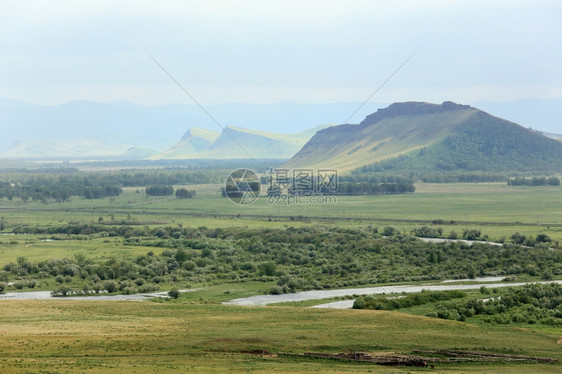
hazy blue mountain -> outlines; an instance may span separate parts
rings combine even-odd
[[[2,158],[16,160],[121,160],[138,160],[147,158],[155,154],[155,150],[146,147],[136,146],[131,146],[128,144],[115,142],[84,139],[60,139],[56,140],[38,140],[16,141],[10,149],[1,154]]]
[[[267,105],[255,104],[222,104],[205,106],[218,123],[209,118],[197,105],[191,103],[156,106],[144,106],[122,101],[104,103],[77,101],[51,106],[36,105],[9,99],[0,99],[0,157],[34,158],[39,157],[50,158],[64,154],[71,158],[82,155],[65,152],[53,153],[40,153],[72,148],[72,143],[98,142],[99,155],[113,154],[115,144],[120,144],[123,156],[132,155],[126,151],[132,147],[148,148],[156,154],[172,147],[190,127],[198,127],[219,133],[228,126],[250,130],[289,134],[294,134],[328,123],[344,123],[362,102],[319,104],[308,104],[285,102]],[[492,114],[529,127],[550,133],[562,133],[562,100],[548,100],[530,99],[511,103],[480,103],[476,105]],[[378,103],[368,103],[347,122],[356,123],[369,114],[387,105]],[[135,156],[140,156],[139,152],[134,152]]]
[[[163,159],[186,159],[210,146],[220,135],[219,133],[202,128],[192,127],[183,135],[179,142],[175,144],[170,148],[164,151],[150,157],[150,159],[156,160]]]
[[[203,129],[193,128],[188,131],[176,145],[161,153],[149,158],[154,159],[234,159],[239,158],[243,159],[250,158],[287,159],[291,157],[319,130],[327,126],[320,126],[294,134],[285,134],[263,131],[252,130],[238,127],[229,126],[224,129],[220,135]]]
[[[312,128],[319,125],[344,121],[360,104],[356,103],[314,104],[303,104],[287,102],[268,105],[238,104],[223,104],[206,106],[206,110],[220,123],[216,123],[195,104],[175,104],[160,106],[143,106],[121,101],[106,103],[83,101],[76,101],[53,106],[41,106],[8,99],[0,99],[0,128],[4,134],[0,139],[0,152],[7,150],[17,141],[23,142],[30,140],[87,139],[92,140],[122,142],[131,145],[146,146],[162,150],[173,145],[189,127],[199,127],[218,132],[227,126],[242,127],[250,130],[267,131],[290,134]],[[366,114],[378,105],[371,104],[362,113]],[[357,113],[357,118],[361,118],[361,113]]]

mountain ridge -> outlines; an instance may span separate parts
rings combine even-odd
[[[294,134],[285,134],[253,130],[228,125],[213,141],[209,141],[202,147],[195,149],[192,144],[196,138],[193,133],[199,131],[206,131],[202,129],[190,129],[182,139],[171,148],[150,158],[155,160],[162,159],[216,159],[237,158],[241,159],[250,158],[289,159],[300,149],[317,130],[325,126],[320,126]]]
[[[359,168],[371,171],[393,170],[405,173],[422,170],[445,171],[453,169],[475,171],[504,170],[516,170],[519,166],[525,169],[560,170],[556,163],[562,164],[562,143],[544,136],[539,132],[496,117],[470,106],[446,102],[440,105],[420,102],[395,103],[368,116],[358,125],[344,124],[319,131],[284,167],[293,168],[336,168],[344,172]],[[377,165],[369,169],[367,165]]]

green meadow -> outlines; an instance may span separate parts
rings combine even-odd
[[[304,373],[321,371],[330,373],[389,372],[424,372],[428,368],[388,367],[365,363],[303,357],[306,352],[331,353],[360,351],[375,354],[408,354],[416,350],[449,349],[556,358],[562,360],[562,351],[555,335],[521,328],[491,327],[484,328],[465,323],[427,318],[397,312],[353,310],[319,310],[297,307],[235,307],[216,304],[129,302],[64,301],[30,301],[24,302],[4,301],[0,304],[2,331],[0,369],[3,373],[38,372],[75,373],[132,373],[237,372],[265,373],[274,372],[289,372]],[[551,373],[559,370],[559,364],[519,363],[484,363],[440,363],[432,371],[440,372]]]
[[[10,222],[47,226],[76,222],[96,222],[101,218],[107,221],[112,217],[123,220],[130,216],[140,224],[152,226],[180,224],[195,227],[253,226],[258,227],[309,224],[313,223],[332,224],[345,226],[374,225],[381,227],[391,225],[406,231],[424,224],[432,224],[442,227],[445,232],[467,228],[477,228],[494,240],[510,236],[514,233],[530,234],[545,233],[558,240],[562,239],[562,187],[516,187],[498,183],[460,184],[416,184],[416,193],[410,194],[363,196],[337,196],[336,201],[328,204],[271,204],[266,197],[260,197],[254,204],[238,205],[220,196],[220,185],[186,186],[197,191],[197,197],[193,199],[177,199],[169,197],[148,197],[135,188],[126,189],[125,193],[113,199],[88,200],[75,197],[72,201],[55,204],[0,200],[0,214]]]

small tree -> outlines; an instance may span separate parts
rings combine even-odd
[[[550,243],[552,240],[547,234],[541,233],[537,235],[535,241],[538,242],[546,243]]]
[[[110,280],[105,282],[104,283],[104,287],[109,293],[113,293],[117,291],[117,285],[115,281]]]
[[[174,190],[172,186],[166,185],[158,185],[154,186],[146,187],[145,192],[147,196],[168,196],[173,194]]]
[[[183,199],[188,198],[192,198],[196,195],[196,191],[194,190],[188,190],[184,188],[179,188],[181,189],[177,189],[175,193],[176,198],[180,198]]]
[[[383,229],[383,236],[391,236],[395,235],[396,231],[396,229],[394,227],[388,226]]]
[[[170,298],[177,299],[180,295],[180,291],[176,288],[172,288],[168,293],[168,295]]]

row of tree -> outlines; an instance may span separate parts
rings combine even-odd
[[[507,180],[507,185],[510,186],[560,186],[561,184],[560,178],[554,176],[552,177],[541,177],[525,178],[521,177],[515,178],[511,178]]]
[[[340,195],[368,195],[412,193],[416,190],[412,182],[404,181],[403,182],[391,183],[370,183],[360,182],[362,183],[347,182],[339,183],[337,189],[333,194]]]
[[[415,187],[412,182],[404,180],[400,182],[392,183],[355,182],[342,182],[332,186],[328,186],[324,185],[319,188],[317,192],[323,195],[355,196],[364,195],[396,194],[411,193],[415,192]],[[278,188],[274,188],[268,187],[267,192],[268,196],[273,196],[282,194],[295,195],[304,195],[313,193],[317,191],[304,189],[304,190],[289,188],[285,190]],[[226,196],[226,192],[223,187],[223,196]]]
[[[156,185],[145,188],[145,192],[147,196],[170,196],[174,194],[174,190],[173,186],[169,185]],[[180,188],[175,191],[175,196],[182,199],[195,197],[197,191],[193,190],[188,190],[184,188]]]
[[[35,201],[50,202],[48,201],[60,202],[69,201],[73,195],[89,199],[95,199],[107,197],[118,196],[123,192],[121,187],[113,185],[93,186],[59,184],[45,185],[13,185],[5,183],[0,186],[0,198],[6,198],[9,200],[16,198],[20,198],[24,201],[32,200]]]

